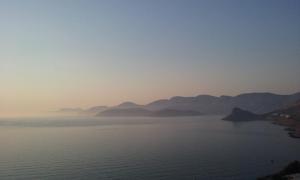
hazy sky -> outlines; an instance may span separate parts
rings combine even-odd
[[[0,115],[12,113],[47,111],[62,107],[86,107],[96,105],[114,105],[128,100],[143,104],[159,98],[167,98],[175,95],[190,96],[201,94],[222,95],[220,94],[234,95],[245,92],[260,91],[289,94],[300,90],[300,0],[195,0],[106,0],[0,0]]]

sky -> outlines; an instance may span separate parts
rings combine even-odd
[[[4,0],[0,0],[0,115],[43,112],[65,107],[89,107],[97,105],[115,105],[125,101],[133,101],[137,103],[144,104],[157,99],[175,96],[193,96],[201,94],[220,95],[235,95],[248,92],[270,92],[282,94],[300,92],[300,0],[139,0]]]

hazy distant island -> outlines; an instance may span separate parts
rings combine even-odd
[[[54,113],[66,115],[94,115],[98,113],[107,109],[109,107],[105,106],[95,106],[87,109],[77,108],[62,108],[56,111],[54,111]]]

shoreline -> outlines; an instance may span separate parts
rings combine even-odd
[[[276,173],[272,174],[262,177],[258,177],[257,180],[292,180],[296,179],[295,180],[299,179],[300,175],[300,162],[298,160],[294,160],[296,161],[291,162],[280,171]]]
[[[288,134],[291,138],[295,138],[300,139],[300,122],[296,120],[292,119],[273,119],[273,124],[281,126],[286,127],[284,130],[288,132]]]

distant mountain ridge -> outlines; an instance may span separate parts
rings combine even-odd
[[[151,103],[145,105],[146,109],[155,110],[163,109],[170,108],[168,109],[187,110],[195,110],[207,114],[228,114],[233,108],[237,107],[255,113],[266,113],[274,110],[279,109],[300,99],[300,93],[289,95],[280,95],[269,93],[249,93],[245,94],[241,94],[237,96],[222,96],[218,97],[207,95],[201,95],[193,97],[182,97],[178,96],[168,99],[158,100]]]
[[[141,108],[112,108],[98,113],[96,116],[118,116],[125,117],[130,116],[128,117],[137,116],[149,116],[153,113],[151,111]]]
[[[270,93],[248,93],[242,94],[235,96],[222,96],[218,97],[209,95],[200,95],[192,97],[186,97],[176,96],[169,99],[163,99],[157,100],[145,105],[141,105],[130,102],[125,102],[118,105],[117,106],[107,107],[100,106],[99,111],[95,110],[92,114],[96,114],[100,112],[105,110],[116,109],[139,108],[151,111],[157,111],[167,109],[177,110],[184,111],[195,111],[200,112],[204,114],[229,114],[235,107],[258,114],[268,113],[275,110],[280,109],[300,99],[300,92],[295,94],[287,95],[281,95]]]
[[[139,108],[143,107],[143,105],[139,105],[135,103],[127,101],[128,102],[124,102],[112,108],[117,108],[121,109],[126,108]]]
[[[168,117],[187,116],[198,116],[203,114],[201,113],[196,111],[186,110],[180,110],[166,109],[155,111],[148,110],[141,108],[115,108],[113,109],[109,109],[101,112],[96,115],[99,116],[111,116],[116,117],[114,116],[129,117],[133,117],[137,116],[144,117]]]

